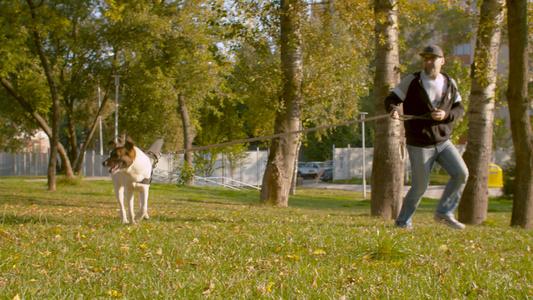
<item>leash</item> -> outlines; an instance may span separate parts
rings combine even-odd
[[[431,113],[428,113],[421,116],[409,115],[400,115],[399,120],[401,121],[418,120],[431,120]]]
[[[363,122],[376,120],[390,117],[389,113],[383,115],[377,116],[361,119],[344,122],[342,123],[325,125],[316,127],[293,131],[269,135],[267,136],[257,137],[222,143],[204,146],[195,147],[184,149],[178,150],[171,153],[176,154],[184,154],[188,152],[192,152],[233,145],[237,144],[246,143],[270,139],[276,138],[289,135],[296,134],[311,132],[326,129],[343,126],[359,123]],[[417,119],[426,120],[430,119],[429,117],[425,116],[401,115],[399,119],[401,121],[405,121]]]

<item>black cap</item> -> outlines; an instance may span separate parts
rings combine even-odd
[[[423,52],[419,53],[419,55],[434,55],[440,57],[444,57],[442,49],[437,45],[429,45],[424,48]]]

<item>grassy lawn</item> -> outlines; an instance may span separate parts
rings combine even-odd
[[[446,185],[446,184],[450,178],[448,174],[436,172],[431,172],[430,176],[430,180],[429,184],[432,185]],[[362,184],[362,178],[353,178],[349,179],[334,180],[335,183],[344,184]],[[369,184],[371,183],[371,178],[366,178],[366,183]],[[410,177],[409,180],[405,183],[410,186]]]
[[[298,188],[297,195],[290,197],[290,208],[274,208],[258,204],[258,192],[240,192],[211,188],[194,188],[160,184],[153,184],[150,191],[149,219],[136,226],[121,225],[112,183],[108,181],[81,181],[76,184],[59,186],[57,192],[47,192],[45,182],[28,181],[20,178],[0,178],[0,299],[334,299],[533,299],[533,231],[509,227],[511,201],[499,198],[491,198],[487,223],[482,226],[468,226],[463,232],[432,222],[432,211],[437,201],[424,198],[413,221],[416,228],[410,231],[393,228],[393,221],[370,217],[370,202],[355,192]]]

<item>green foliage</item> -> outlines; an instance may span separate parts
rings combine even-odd
[[[194,173],[203,177],[210,177],[217,170],[222,166],[215,167],[215,163],[217,160],[219,151],[214,150],[208,151],[210,150],[201,150],[194,153],[193,159],[195,168]]]
[[[217,28],[209,25],[214,13],[208,1],[197,0],[184,3],[172,2],[148,3],[138,3],[134,5],[125,5],[116,1],[108,9],[107,13],[113,22],[109,25],[126,36],[117,36],[117,42],[125,42],[121,58],[125,61],[121,71],[123,77],[124,95],[119,112],[119,124],[142,145],[148,146],[156,137],[165,139],[165,147],[171,149],[181,148],[183,144],[181,135],[182,129],[181,120],[177,111],[177,97],[180,93],[185,99],[193,127],[197,125],[197,114],[202,105],[204,99],[213,93],[224,93],[224,83],[221,81],[225,62],[220,59],[216,42],[218,41]]]
[[[462,98],[462,102],[465,107],[465,113],[460,121],[456,122],[454,126],[454,131],[452,136],[452,140],[455,144],[462,137],[467,136],[467,131],[468,121],[467,112],[469,108],[469,99],[471,87],[471,78],[469,74],[469,67],[465,65],[458,59],[448,60],[445,65],[445,71],[456,81],[458,88],[460,94]]]
[[[372,73],[369,67],[373,42],[372,36],[373,28],[373,12],[366,2],[358,1],[346,1],[341,3],[314,3],[311,7],[311,15],[303,30],[304,58],[304,72],[305,76],[303,91],[306,100],[303,109],[303,120],[314,125],[321,125],[341,122],[350,119],[356,118],[359,111],[359,99],[368,95],[372,79]]]
[[[240,104],[231,98],[225,97],[220,98],[216,97],[207,97],[204,102],[204,106],[200,112],[199,122],[202,126],[197,133],[195,143],[200,146],[212,145],[239,140],[246,138],[245,134],[244,121],[245,118]],[[222,155],[229,162],[232,175],[234,170],[238,167],[243,164],[246,156],[247,145],[243,144],[236,144],[228,146],[212,148],[207,150],[199,151],[194,154],[195,163],[199,164],[196,168],[197,174],[201,174],[204,176],[210,176],[215,170],[213,165],[216,160],[218,155]]]
[[[422,69],[422,63],[419,56],[421,49],[426,45],[433,42],[436,38],[443,37],[447,41],[440,46],[443,48],[445,56],[449,58],[454,54],[454,50],[457,46],[468,42],[471,35],[475,33],[474,24],[477,24],[477,10],[471,9],[455,0],[451,1],[443,0],[433,2],[422,0],[413,1],[401,0],[398,6],[400,11],[399,15],[400,45],[400,61],[402,73],[408,74],[418,71]]]
[[[49,88],[36,52],[31,30],[35,27],[41,33],[62,101],[62,141],[83,143],[97,113],[97,86],[102,86],[110,99],[115,97],[111,74],[121,74],[119,118],[119,131],[131,136],[141,148],[146,148],[157,138],[165,138],[165,149],[182,148],[181,120],[176,111],[178,93],[186,98],[194,131],[205,136],[213,127],[214,135],[224,136],[224,141],[271,134],[276,112],[284,107],[279,103],[282,81],[280,67],[279,38],[279,1],[146,1],[134,2],[127,0],[99,1],[44,1],[37,10],[37,21],[32,21],[26,0],[0,2],[0,75],[7,78],[44,118],[48,118],[51,105]],[[372,80],[373,76],[374,18],[371,2],[360,0],[317,2],[310,3],[308,15],[302,21],[304,80],[302,114],[305,127],[336,123],[357,118],[360,111],[366,111],[373,115]],[[423,45],[434,38],[445,37],[446,43],[442,45],[448,57],[455,47],[468,41],[477,21],[477,10],[468,8],[457,1],[434,1],[399,1],[401,73],[405,74],[421,69],[418,53]],[[13,103],[13,98],[2,89],[0,93],[0,122],[9,126],[0,126],[0,144],[4,149],[19,150],[21,142],[11,138],[18,133],[28,137],[37,128],[27,113]],[[308,159],[321,160],[328,158],[333,144],[339,147],[361,145],[360,127],[350,126],[309,134],[303,142]],[[459,62],[448,59],[444,67],[457,81],[466,105],[470,89],[470,74]],[[103,110],[103,131],[105,141],[112,140],[114,125],[113,103],[108,103]],[[467,119],[463,119],[456,127],[454,139],[466,134]],[[214,130],[217,123],[243,135],[230,135]],[[367,123],[366,145],[371,148],[373,136],[372,123]],[[218,107],[212,103],[212,99],[224,99],[224,106]],[[214,142],[213,138],[205,138],[204,144]],[[528,1],[528,15],[533,11],[532,6]],[[226,153],[240,153],[236,148]],[[211,117],[226,114],[227,118]],[[69,134],[74,131],[77,141]],[[238,119],[238,124],[227,122]]]
[[[191,181],[194,177],[194,169],[190,166],[189,166],[187,162],[184,162],[179,164],[178,169],[178,183],[179,185],[183,185]]]
[[[494,131],[493,138],[493,150],[504,149],[508,149],[511,145],[511,132],[509,124],[507,124],[507,118],[497,118],[494,122],[493,133]]]
[[[511,198],[514,196],[515,188],[515,170],[516,168],[514,155],[513,154],[513,158],[507,162],[505,166],[502,167],[503,183],[503,188],[502,190],[505,197]]]
[[[0,299],[36,299],[51,296],[63,299],[83,298],[92,299],[201,299],[314,299],[347,298],[403,299],[448,298],[454,299],[503,298],[525,298],[533,288],[532,236],[530,231],[508,227],[513,203],[499,199],[490,199],[487,224],[458,231],[432,221],[436,200],[423,199],[414,218],[415,229],[409,231],[394,229],[392,221],[369,216],[370,203],[355,192],[299,188],[297,195],[291,196],[291,208],[273,208],[257,204],[257,192],[241,192],[210,188],[195,188],[153,183],[151,187],[149,211],[151,218],[135,226],[121,225],[111,181],[86,181],[77,186],[67,186],[54,193],[47,192],[45,182],[27,181],[23,178],[2,178],[0,193],[0,255],[1,263]]]
[[[253,136],[263,136],[273,133],[273,121],[275,118],[275,113],[279,107],[277,101],[281,79],[279,67],[279,58],[272,53],[267,51],[261,51],[249,45],[245,44],[240,49],[236,50],[237,61],[229,79],[229,85],[233,92],[236,98],[244,104],[238,109],[242,110],[242,116],[246,124],[246,134]]]
[[[353,125],[341,126],[326,130],[325,133],[320,132],[316,133],[314,132],[308,133],[301,147],[301,151],[304,161],[322,161],[332,159],[332,153],[333,145],[338,148],[345,148],[349,145],[352,147],[362,147],[362,129],[361,122]],[[358,106],[360,111],[369,113],[370,117],[374,115],[374,97],[372,89],[369,96],[360,98],[358,102]],[[375,121],[365,122],[365,147],[373,147]],[[356,118],[361,119],[360,114]]]
[[[527,3],[527,13],[528,27],[528,31],[529,51],[529,62],[533,61],[533,47],[530,45],[533,45],[533,4],[530,0]],[[530,84],[529,95],[533,95],[533,87],[530,81]]]

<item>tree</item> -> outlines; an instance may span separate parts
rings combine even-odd
[[[403,126],[399,121],[386,118],[375,121],[374,154],[372,172],[371,214],[389,219],[396,218],[401,208],[405,154],[404,156],[405,146],[403,135]],[[400,81],[399,69],[398,13],[396,0],[374,0],[375,16],[375,28],[376,70],[374,83],[375,101],[375,109],[376,115],[386,114],[384,100]]]
[[[51,149],[50,150],[48,172],[48,186],[50,191],[55,191],[56,189],[55,175],[59,140],[60,109],[59,96],[55,78],[47,56],[45,52],[40,30],[38,27],[38,19],[36,11],[37,9],[32,0],[27,0],[30,10],[31,18],[35,23],[30,25],[34,41],[47,81],[49,87],[52,100],[52,112],[51,116],[52,122],[52,135],[49,136]]]
[[[217,44],[221,38],[220,29],[214,15],[214,9],[210,5],[221,1],[192,0],[184,2],[168,1],[139,3],[135,5],[121,5],[109,7],[112,28],[124,34],[115,43],[119,45],[128,42],[121,53],[122,64],[121,69],[122,81],[125,88],[119,116],[119,124],[142,145],[149,145],[155,136],[165,138],[165,148],[176,149],[185,147],[189,148],[199,124],[199,111],[205,104],[205,99],[214,95],[222,95],[226,92],[224,76],[228,72],[226,58],[221,56]],[[190,134],[182,135],[185,129]]]
[[[282,89],[279,99],[279,107],[275,118],[274,130],[276,134],[299,130],[301,113],[302,97],[301,90],[303,78],[301,25],[305,12],[305,2],[301,0],[280,0],[280,48],[282,80]],[[289,195],[294,169],[294,165],[299,135],[294,133],[273,139],[270,148],[259,201],[277,206],[288,206]]]
[[[53,142],[52,133],[54,125],[49,126],[48,122],[54,123],[53,113],[60,113],[58,137],[58,149],[67,177],[73,177],[81,168],[84,153],[96,126],[99,115],[103,112],[102,108],[97,108],[99,114],[93,118],[92,100],[96,99],[96,83],[103,73],[109,70],[107,50],[104,40],[99,34],[98,20],[93,13],[97,3],[82,1],[50,1],[40,2],[37,6],[35,1],[12,1],[10,4],[2,3],[2,10],[6,12],[2,19],[10,24],[6,29],[12,33],[17,32],[16,39],[8,39],[4,45],[8,45],[10,61],[1,66],[4,75],[2,79],[3,85],[36,122],[45,133],[50,129],[49,139]],[[93,129],[88,135],[86,140],[82,142],[79,127],[92,125]],[[39,46],[34,42],[37,37],[34,30],[38,30],[38,35],[43,51],[39,51]],[[25,30],[31,22],[34,32]],[[83,144],[82,150],[78,151],[79,144]],[[46,89],[50,90],[46,95],[42,92]],[[103,107],[107,98],[108,97],[104,97]],[[19,76],[22,72],[27,76]],[[47,81],[40,80],[43,76]]]
[[[242,113],[239,108],[240,105],[232,98],[228,97],[206,97],[204,106],[199,113],[199,124],[198,131],[196,136],[195,143],[200,146],[206,146],[219,144],[225,142],[237,141],[246,138]],[[236,144],[223,147],[215,147],[211,149],[199,152],[195,157],[196,161],[201,162],[205,165],[214,164],[219,155],[222,155],[223,161],[227,160],[230,164],[230,169],[232,177],[235,169],[246,155],[246,144]],[[211,165],[210,168],[204,168],[214,170]]]
[[[16,39],[7,43],[11,45],[16,44],[23,46],[21,55],[15,55],[16,59],[2,65],[4,75],[0,76],[3,85],[6,89],[30,115],[48,135],[51,147],[50,152],[50,159],[48,169],[48,186],[51,191],[56,190],[55,178],[57,155],[58,151],[65,161],[69,161],[59,143],[60,107],[60,90],[57,83],[57,62],[49,49],[47,41],[42,35],[49,36],[50,30],[57,29],[60,33],[63,26],[60,20],[51,23],[45,22],[56,16],[54,11],[41,2],[38,6],[31,0],[27,0],[27,7],[18,2],[3,5],[5,9],[19,17],[9,26],[16,30],[22,30],[26,35],[17,35]],[[48,96],[51,101],[49,106],[50,112],[51,127],[36,109],[35,104],[30,103],[11,83],[9,77],[17,79],[13,72],[27,65],[32,72],[45,74]],[[73,177],[72,170],[67,162],[67,177]],[[27,64],[31,60],[35,62],[39,61],[40,66]],[[39,106],[47,107],[46,101]],[[35,84],[29,83],[35,88]],[[33,42],[33,47],[29,45]]]
[[[528,25],[527,21],[528,1],[524,0],[507,0],[508,15],[507,19],[509,43],[509,78],[507,94],[507,98],[511,121],[511,126],[515,155],[516,166],[515,173],[515,186],[513,208],[511,220],[511,226],[517,226],[529,229],[533,228],[533,135],[529,113],[531,108],[528,98],[528,74],[529,70],[528,53]]]
[[[495,105],[497,74],[497,66],[502,27],[504,18],[504,0],[484,0],[481,7],[479,24],[476,42],[476,50],[471,74],[472,82],[470,97],[470,104],[472,109],[468,110],[469,117],[468,132],[468,142],[463,157],[469,171],[469,176],[461,200],[458,211],[460,221],[464,223],[478,225],[486,221],[488,208],[488,182],[489,166],[492,150],[493,124]]]
[[[21,107],[23,107],[26,112],[32,120],[34,122],[44,131],[49,138],[53,135],[52,130],[47,123],[45,119],[32,104],[28,101],[20,94],[17,91],[11,84],[8,80],[0,75],[0,82],[13,98],[15,98]],[[69,179],[74,177],[70,163],[68,159],[67,153],[62,145],[58,143],[58,151],[64,162],[66,162],[66,175]],[[52,178],[52,186],[54,189],[50,189],[55,191],[55,182],[55,178]]]
[[[178,94],[178,111],[181,117],[183,126],[183,131],[184,149],[188,149],[192,148],[193,137],[192,133],[190,120],[188,111],[186,103],[182,94]],[[192,176],[193,168],[193,152],[187,151],[184,155],[184,174],[186,178],[184,178],[186,186],[194,186],[194,176]]]

